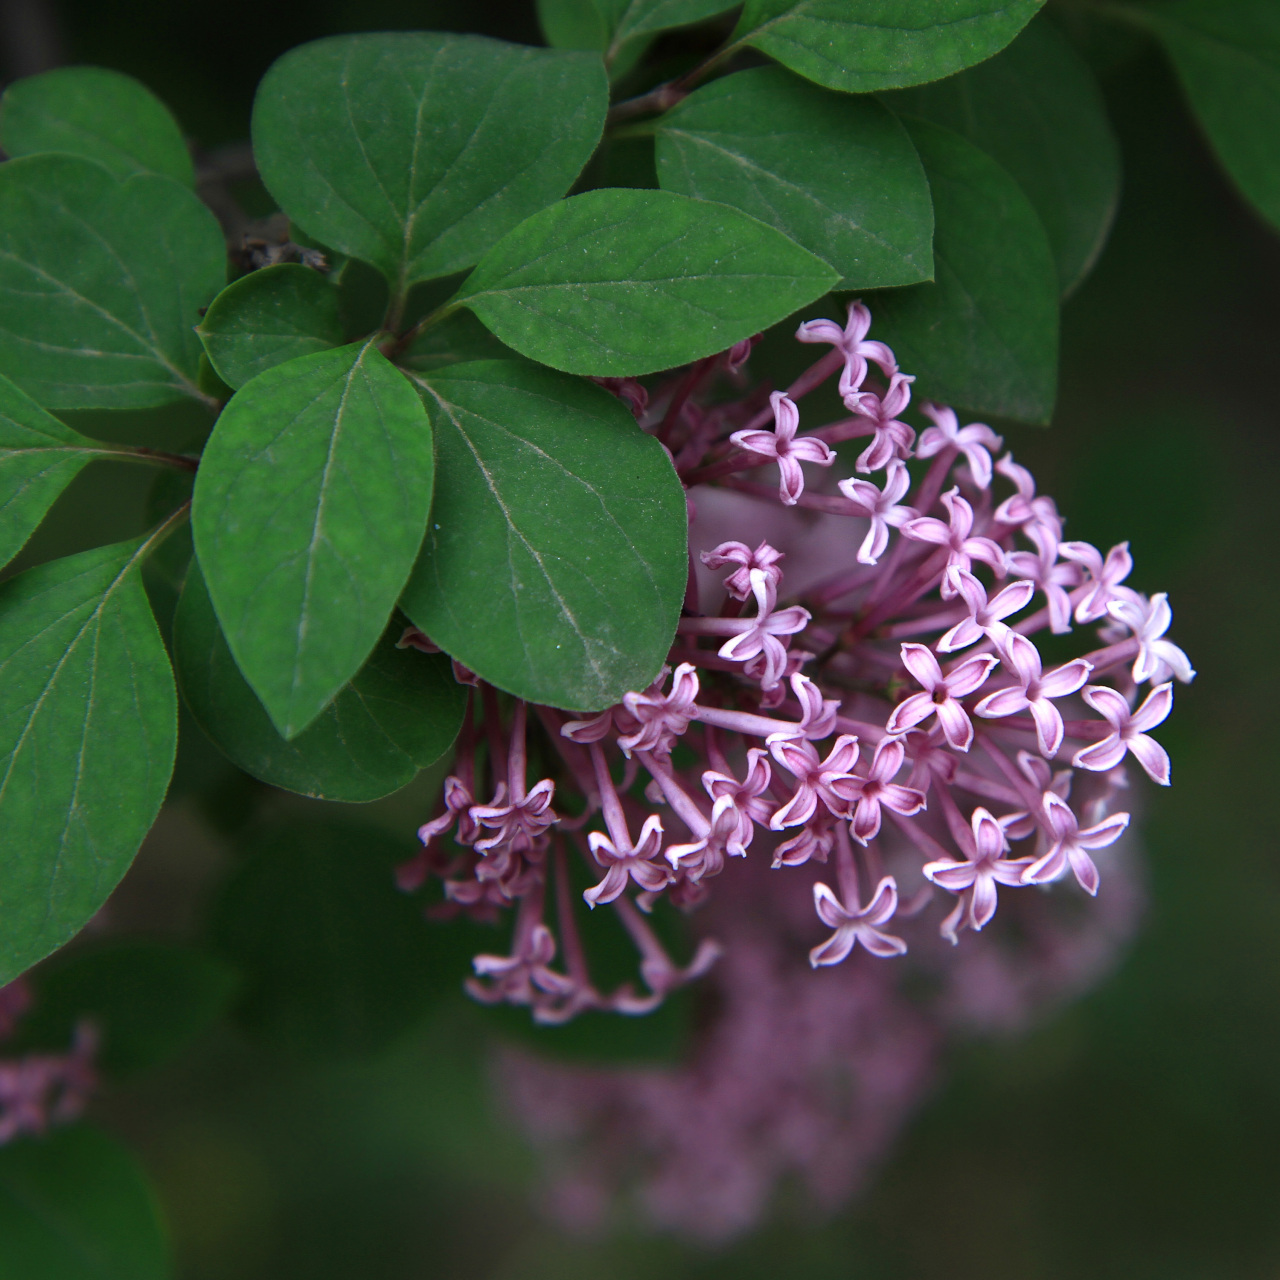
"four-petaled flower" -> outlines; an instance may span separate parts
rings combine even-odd
[[[732,433],[730,439],[732,443],[762,457],[777,460],[780,476],[779,496],[784,505],[795,505],[803,491],[804,479],[800,463],[805,460],[824,467],[833,464],[835,456],[824,441],[810,437],[795,438],[799,422],[799,408],[783,393],[774,391],[770,398],[775,420],[775,431],[745,430]]]
[[[767,824],[772,812],[771,803],[762,798],[770,783],[772,771],[767,752],[759,748],[750,748],[747,753],[747,771],[745,780],[739,783],[733,775],[713,770],[702,773],[702,785],[716,805],[725,800],[729,801],[736,816],[737,828],[725,847],[731,855],[743,856],[753,837],[754,823]]]
[[[547,828],[560,820],[550,807],[554,797],[555,785],[551,779],[542,779],[521,798],[508,801],[507,785],[499,782],[493,802],[489,805],[473,805],[468,812],[477,825],[493,830],[496,834],[474,841],[475,850],[484,853],[495,848],[508,845],[516,852],[527,852]]]
[[[785,674],[787,659],[786,647],[778,637],[791,635],[802,631],[811,619],[808,611],[796,605],[776,611],[776,588],[763,571],[754,568],[750,574],[758,612],[753,619],[731,620],[741,628],[719,649],[719,657],[746,663],[762,653],[767,661],[762,683],[767,686],[775,685]]]
[[[948,550],[947,571],[953,566],[971,572],[973,558],[988,564],[1002,578],[1006,571],[1005,552],[989,537],[971,536],[974,520],[973,508],[959,493],[958,488],[953,488],[941,497],[949,513],[949,523],[931,517],[918,517],[903,524],[902,531],[909,538],[938,545]],[[954,598],[957,590],[949,573],[944,571],[940,592],[943,599]]]
[[[635,731],[619,737],[618,742],[625,754],[638,750],[667,755],[675,739],[684,733],[693,715],[695,701],[699,691],[699,683],[695,668],[690,664],[684,663],[677,667],[673,677],[671,690],[667,695],[661,692],[663,675],[645,692],[624,694],[623,705],[640,726]]]
[[[752,591],[750,572],[757,569],[763,572],[776,589],[781,582],[782,571],[777,562],[786,555],[763,541],[753,551],[742,542],[730,541],[721,544],[711,551],[701,553],[700,559],[707,568],[717,569],[731,563],[740,566],[724,579],[723,585],[729,594],[740,601],[745,601]]]
[[[960,428],[954,411],[946,406],[925,402],[920,405],[921,410],[935,425],[922,432],[916,450],[917,457],[929,458],[951,447],[964,454],[975,483],[982,489],[988,488],[992,480],[992,461],[990,451],[1001,448],[1002,440],[987,424],[976,423]]]
[[[628,839],[616,842],[603,832],[591,832],[588,837],[590,849],[597,862],[607,870],[604,880],[583,892],[583,897],[590,907],[610,903],[620,896],[631,879],[644,890],[654,892],[663,888],[671,878],[664,864],[657,860],[661,851],[663,828],[657,815],[651,814],[645,820],[638,840],[632,845]]]
[[[1118,587],[1133,569],[1133,563],[1127,541],[1112,547],[1104,559],[1096,547],[1084,541],[1067,541],[1059,544],[1058,555],[1080,565],[1085,569],[1087,590],[1078,601],[1075,612],[1075,619],[1082,624],[1096,621],[1107,616],[1109,605],[1116,600],[1132,600],[1137,595],[1131,589]]]
[[[835,322],[824,318],[801,323],[796,334],[797,340],[807,343],[829,343],[843,353],[844,363],[838,386],[841,397],[858,391],[866,376],[868,359],[876,363],[888,379],[899,370],[892,350],[882,342],[865,339],[871,324],[870,310],[858,300],[849,304],[846,325],[842,328]]]
[[[857,789],[851,772],[859,754],[858,739],[850,735],[841,735],[836,740],[827,758],[821,761],[811,741],[770,737],[768,744],[775,759],[796,778],[796,789],[792,797],[770,818],[770,827],[774,830],[803,825],[814,815],[819,799],[834,816],[845,818],[849,816]]]
[[[1031,858],[1006,859],[1002,855],[1008,851],[1008,843],[1000,823],[986,808],[978,806],[971,816],[972,832],[965,841],[967,860],[943,859],[926,864],[922,871],[929,880],[950,892],[964,895],[942,927],[943,935],[955,944],[957,927],[962,922],[975,931],[980,931],[994,915],[997,903],[997,884],[1021,886],[1023,872],[1033,863]]]
[[[965,660],[944,676],[935,656],[925,645],[905,642],[901,647],[902,662],[925,691],[911,695],[895,708],[886,725],[886,733],[897,736],[918,725],[935,713],[948,743],[954,749],[967,752],[973,740],[973,724],[958,700],[973,693],[984,683],[1000,659],[992,655],[978,655]]]
[[[578,985],[571,979],[548,968],[557,951],[554,937],[545,924],[538,923],[514,946],[512,955],[477,954],[472,962],[476,977],[466,984],[470,995],[485,1003],[506,1002],[523,1005],[542,1004],[548,996],[562,998],[571,994]]]
[[[842,903],[825,883],[817,882],[813,887],[815,909],[820,919],[835,931],[829,939],[810,951],[810,963],[815,968],[837,964],[846,959],[858,941],[869,952],[879,958],[905,954],[907,948],[903,939],[882,932],[878,926],[883,925],[896,913],[898,902],[896,882],[892,876],[886,876],[879,882],[868,906],[862,907],[855,896],[849,903]]]
[[[1068,589],[1077,586],[1082,575],[1079,566],[1074,563],[1060,561],[1058,557],[1059,544],[1055,531],[1043,523],[1030,523],[1022,530],[1036,546],[1036,551],[1017,550],[1007,553],[1007,565],[1010,572],[1031,581],[1044,593],[1049,612],[1051,631],[1056,634],[1062,634],[1070,631],[1072,605]]]
[[[1044,673],[1039,652],[1033,642],[1018,632],[1009,631],[1000,647],[1002,662],[1019,683],[986,695],[974,710],[983,718],[999,718],[1029,710],[1035,723],[1039,747],[1044,756],[1052,759],[1061,746],[1065,731],[1062,716],[1051,700],[1074,693],[1082,687],[1092,670],[1092,664],[1083,659],[1077,659]]]
[[[1018,491],[999,505],[994,512],[994,518],[999,523],[1016,527],[1040,525],[1050,534],[1056,545],[1062,534],[1062,521],[1053,498],[1046,496],[1036,496],[1036,485],[1030,471],[1015,462],[1011,453],[1006,453],[994,467],[997,472],[1013,481]]]
[[[935,645],[940,652],[951,652],[968,647],[985,636],[998,645],[1011,630],[1002,620],[1028,605],[1035,589],[1034,583],[1024,579],[1013,582],[989,600],[985,589],[979,580],[969,572],[954,567],[947,570],[956,593],[964,600],[970,616],[950,628]]]
[[[1172,621],[1172,613],[1165,593],[1161,592],[1147,600],[1136,593],[1131,600],[1112,600],[1107,606],[1108,613],[1132,632],[1139,642],[1139,651],[1131,672],[1136,683],[1163,681],[1171,675],[1188,684],[1196,675],[1184,650],[1163,637]]]
[[[1064,800],[1051,792],[1044,795],[1044,816],[1052,841],[1046,853],[1026,868],[1022,874],[1022,884],[1043,884],[1058,879],[1069,865],[1081,887],[1091,895],[1096,895],[1099,885],[1098,869],[1087,851],[1110,846],[1128,826],[1131,815],[1123,812],[1112,815],[1097,824],[1081,830],[1075,813]]]
[[[894,459],[908,457],[915,440],[915,430],[897,418],[905,409],[910,399],[910,385],[914,380],[913,376],[896,373],[890,378],[889,387],[882,397],[869,392],[852,393],[846,401],[846,407],[858,417],[866,419],[874,425],[872,441],[856,461],[856,469],[863,473],[870,473],[884,468]]]
[[[881,811],[882,806],[904,816],[911,816],[925,807],[927,798],[921,791],[893,782],[903,764],[905,752],[901,739],[886,737],[878,744],[865,778],[857,778],[857,802],[850,824],[850,835],[864,846],[880,832],[882,818]]]
[[[1117,691],[1105,686],[1087,686],[1083,693],[1084,700],[1110,723],[1113,733],[1076,753],[1072,764],[1096,772],[1105,772],[1120,764],[1127,752],[1131,752],[1154,781],[1161,785],[1170,785],[1170,762],[1166,750],[1147,733],[1167,718],[1173,706],[1172,682],[1166,682],[1152,689],[1140,707],[1131,711],[1127,700]]]
[[[870,519],[870,528],[856,556],[858,563],[874,566],[887,547],[890,526],[899,527],[919,516],[913,507],[898,504],[910,487],[911,481],[905,464],[898,461],[890,461],[883,491],[872,482],[853,478],[840,481],[839,487],[844,496],[859,507]]]

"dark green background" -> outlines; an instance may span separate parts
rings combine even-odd
[[[1125,191],[1119,223],[1097,271],[1065,309],[1061,401],[1050,432],[1013,428],[1006,439],[1069,516],[1068,534],[1100,543],[1132,538],[1140,588],[1171,591],[1178,639],[1201,673],[1162,734],[1175,760],[1172,791],[1146,797],[1151,906],[1143,933],[1117,974],[1090,997],[1020,1040],[958,1048],[949,1081],[911,1127],[871,1193],[843,1217],[820,1227],[775,1226],[718,1255],[636,1238],[585,1246],[564,1240],[532,1216],[525,1198],[535,1165],[489,1104],[482,1036],[470,1012],[451,1003],[416,1040],[370,1065],[307,1066],[262,1055],[222,1032],[174,1069],[101,1099],[96,1117],[134,1144],[157,1184],[188,1280],[402,1280],[767,1277],[1028,1280],[1075,1277],[1241,1280],[1280,1272],[1280,867],[1273,815],[1279,706],[1275,564],[1280,547],[1280,243],[1241,204],[1206,152],[1160,59],[1118,29],[1089,40],[1124,143]],[[187,131],[206,147],[244,137],[253,85],[272,58],[292,44],[331,32],[400,27],[464,29],[534,41],[529,5],[398,0],[64,1],[56,10],[12,0],[0,26],[8,75],[60,60],[97,62],[136,74],[171,103]],[[168,811],[113,906],[117,924],[182,929],[233,855],[237,822],[261,792],[188,747]],[[101,501],[91,470],[73,496],[79,546],[125,535],[140,518],[141,488]],[[371,815],[407,835],[429,805],[429,778]],[[268,808],[286,818],[305,803],[268,797]],[[32,557],[64,549],[46,537]]]

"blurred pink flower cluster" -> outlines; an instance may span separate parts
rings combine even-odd
[[[808,959],[815,969],[841,965],[858,949],[893,964],[930,929],[952,943],[986,928],[1011,897],[1101,888],[1096,856],[1125,831],[1128,757],[1161,786],[1170,783],[1169,756],[1150,734],[1171,713],[1174,681],[1194,678],[1186,654],[1165,636],[1172,617],[1164,594],[1149,598],[1125,584],[1133,566],[1126,543],[1106,551],[1064,537],[1058,509],[985,423],[961,424],[951,408],[925,402],[923,433],[903,422],[913,383],[884,344],[868,339],[870,313],[854,302],[844,326],[823,319],[801,325],[798,340],[830,347],[788,390],[699,397],[722,375],[741,384],[748,344],[702,362],[653,394],[629,381],[611,387],[667,449],[690,497],[691,582],[666,671],[651,685],[588,720],[506,699],[459,668],[476,690],[439,815],[421,827],[422,853],[400,871],[406,890],[438,876],[446,899],[435,911],[495,919],[510,908],[516,916],[509,952],[476,956],[469,990],[479,1000],[528,1006],[537,1022],[560,1023],[587,1009],[643,1014],[717,962],[730,931],[706,929],[688,960],[673,958],[648,917],[663,897],[687,913],[713,897],[735,861],[768,862],[774,878],[799,877],[811,901]],[[637,949],[638,979],[607,990],[596,980],[579,924],[583,906],[616,911]],[[801,435],[799,401],[836,373],[845,415]],[[1076,630],[1077,656],[1047,662],[1041,642]],[[845,476],[837,478],[847,441],[867,441]],[[529,781],[533,735],[540,777]]]
[[[13,1035],[32,1000],[30,988],[20,979],[0,988],[0,1146],[24,1134],[43,1134],[50,1126],[68,1122],[80,1116],[97,1083],[94,1065],[98,1038],[87,1022],[76,1029],[70,1049],[65,1054],[29,1053],[13,1057],[3,1057],[3,1043]]]

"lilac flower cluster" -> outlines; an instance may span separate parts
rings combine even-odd
[[[471,674],[473,704],[438,816],[420,829],[424,851],[400,872],[406,889],[440,877],[448,910],[490,919],[515,908],[511,953],[476,956],[469,988],[476,999],[529,1006],[538,1022],[562,1022],[589,1008],[642,1014],[714,964],[722,945],[706,936],[687,965],[672,959],[646,918],[662,895],[685,911],[703,903],[732,858],[766,858],[781,875],[810,866],[813,911],[828,934],[808,951],[814,969],[842,963],[858,945],[876,957],[900,956],[941,895],[936,929],[952,943],[989,925],[1002,898],[1070,878],[1092,896],[1101,882],[1093,854],[1115,842],[1130,821],[1115,801],[1127,786],[1127,756],[1159,785],[1170,783],[1169,757],[1150,734],[1171,712],[1174,682],[1195,676],[1185,653],[1165,637],[1172,616],[1164,594],[1148,598],[1125,584],[1133,566],[1126,543],[1106,551],[1064,538],[1061,515],[987,424],[962,425],[946,405],[919,406],[932,425],[919,434],[903,420],[913,384],[884,343],[869,340],[870,312],[854,302],[844,326],[823,319],[802,324],[796,338],[831,348],[785,392],[698,399],[719,374],[738,381],[750,345],[700,363],[653,397],[634,382],[611,387],[668,449],[690,496],[692,580],[667,668],[652,685],[588,720],[517,701],[512,709]],[[579,895],[590,909],[613,908],[637,946],[641,982],[605,992],[594,982],[577,922],[570,858],[592,869],[596,882]],[[836,372],[846,416],[800,435],[798,400]],[[1047,667],[1034,637],[1097,626],[1080,657]],[[537,724],[547,775],[529,786],[528,736]],[[844,442],[867,440],[848,476],[835,480]],[[777,488],[758,475],[776,468]]]
[[[96,1086],[94,1063],[98,1037],[86,1022],[77,1028],[69,1051],[64,1054],[30,1053],[14,1058],[0,1057],[0,1147],[22,1134],[43,1134],[50,1126],[68,1122],[78,1117]],[[31,993],[25,983],[20,979],[0,988],[0,1044],[12,1035],[31,1004]]]

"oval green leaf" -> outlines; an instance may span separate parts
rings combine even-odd
[[[170,1275],[167,1245],[152,1190],[135,1158],[112,1138],[88,1126],[80,1125],[37,1139],[20,1140],[0,1149],[0,1275],[7,1280],[166,1280]]]
[[[436,434],[440,482],[422,555],[402,599],[402,608],[436,643],[489,682],[528,700],[576,710],[597,710],[617,702],[625,691],[647,687],[661,667],[673,638],[687,579],[687,514],[683,489],[662,446],[640,430],[621,402],[596,386],[521,362],[480,362],[449,367],[419,382]]]
[[[226,250],[217,220],[195,195],[169,179],[145,173],[121,180],[97,163],[73,156],[44,153],[0,165],[0,372],[50,409],[141,408],[161,405],[188,395],[203,398],[195,382],[202,348],[192,326],[225,282]]]
[[[1058,274],[1045,232],[1031,204],[1017,183],[992,159],[957,134],[927,123],[907,120],[908,127],[930,179],[935,210],[935,282],[877,294],[866,299],[874,315],[876,336],[892,345],[902,367],[916,373],[918,394],[969,410],[1046,424],[1052,413],[1056,391],[1058,348]]]
[[[223,630],[239,667],[284,737],[292,738],[304,730],[363,665],[383,631],[420,547],[431,502],[433,467],[430,423],[412,386],[369,342],[298,358],[263,372],[236,393],[221,415],[205,449],[194,490],[192,522],[196,551]]]
[[[1119,201],[1121,156],[1099,89],[1087,65],[1050,22],[1042,18],[1032,22],[1009,47],[990,60],[944,81],[887,96],[886,101],[895,110],[932,121],[963,135],[1002,165],[1025,191],[1045,227],[1057,265],[1062,294],[1069,293],[1090,270],[1105,242]]]
[[[262,831],[248,842],[249,857],[226,884],[214,909],[211,933],[215,945],[243,974],[242,995],[235,1013],[250,1034],[275,1047],[299,1053],[351,1055],[375,1052],[404,1032],[428,1011],[435,997],[429,982],[432,965],[430,930],[417,903],[395,887],[394,866],[410,852],[401,842],[373,827],[334,820],[290,823]]]
[[[633,38],[699,22],[737,7],[726,0],[595,0],[608,35],[607,46],[611,60],[625,43]]]
[[[112,451],[76,432],[45,411],[7,379],[0,375],[0,566],[8,563],[20,550],[58,496],[92,458],[108,455]]]
[[[236,987],[236,975],[223,960],[197,948],[150,940],[118,940],[69,950],[52,959],[33,976],[36,999],[12,1044],[15,1050],[65,1051],[81,1021],[92,1021],[98,1036],[97,1066],[108,1075],[119,1078],[156,1067],[181,1052],[227,1010]]]
[[[1042,6],[1044,0],[747,0],[735,35],[739,42],[754,46],[806,78],[831,89],[860,93],[905,87],[943,78],[989,57],[1009,43]]]
[[[1175,0],[1167,5],[1145,6],[1138,12],[1153,26],[1172,61],[1196,115],[1222,161],[1242,192],[1271,223],[1280,228],[1280,8],[1271,0]]]
[[[0,777],[0,824],[6,850],[0,862],[0,901],[4,908],[4,928],[0,932],[0,985],[69,939],[100,907],[128,867],[161,805],[172,770],[176,743],[176,694],[168,658],[141,582],[140,565],[151,544],[134,542],[99,548],[33,568],[0,586]]]
[[[8,87],[0,100],[0,145],[12,159],[41,152],[63,152],[96,161],[121,178],[138,173],[154,173],[192,187],[195,178],[191,157],[175,119],[162,102],[137,80],[113,70],[96,67],[64,67],[22,79]]]
[[[400,297],[413,282],[446,275],[474,264],[487,248],[522,219],[560,197],[569,188],[599,141],[608,101],[608,84],[600,57],[589,53],[528,48],[475,36],[393,33],[336,37],[307,44],[288,53],[269,70],[259,89],[253,116],[253,143],[263,181],[292,219],[320,242],[379,267]]]
[[[502,341],[524,355],[566,372],[598,376],[634,376],[672,367],[718,352],[782,319],[826,292],[838,278],[829,266],[773,228],[730,207],[663,191],[608,189],[583,193],[540,212],[510,233],[485,256],[457,295]]]
[[[214,299],[197,330],[214,370],[230,388],[239,388],[259,373],[298,356],[319,352],[342,345],[345,337],[341,318],[339,292],[320,272],[297,264],[281,264],[254,271],[229,285]]]
[[[777,68],[760,68],[725,77],[699,90],[657,121],[657,168],[663,189],[729,204],[778,229],[835,268],[843,277],[837,287],[855,289],[913,284],[932,278],[933,214],[927,177],[904,127],[875,100],[834,94]]]
[[[174,623],[175,664],[182,695],[200,727],[239,768],[269,784],[315,798],[349,802],[368,802],[397,791],[447,751],[460,729],[466,704],[465,690],[454,680],[448,658],[395,647],[404,625],[394,620],[364,666],[305,731],[289,742],[277,732],[264,708],[242,677],[223,636],[198,567],[193,567],[184,588]]]

